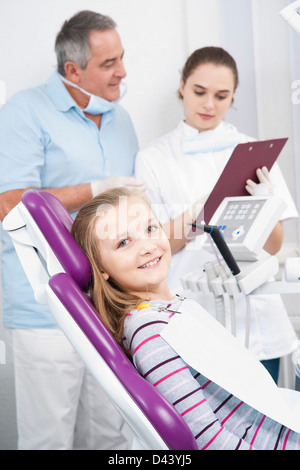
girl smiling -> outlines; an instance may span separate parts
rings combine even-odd
[[[294,432],[257,411],[225,390],[191,367],[181,358],[161,336],[161,332],[178,312],[183,299],[170,293],[166,280],[171,256],[170,246],[166,235],[163,231],[143,193],[122,188],[116,188],[101,194],[88,203],[79,211],[72,228],[72,234],[84,251],[89,259],[92,269],[90,288],[91,297],[102,319],[129,356],[143,377],[157,387],[176,408],[186,421],[195,436],[199,449],[269,449],[276,450],[297,448],[300,435]]]

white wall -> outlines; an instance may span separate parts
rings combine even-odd
[[[235,100],[235,105],[227,117],[243,131],[260,139],[289,136],[290,140],[279,161],[292,192],[296,197],[296,180],[294,152],[294,131],[296,110],[291,105],[291,80],[297,78],[294,73],[300,73],[300,66],[295,66],[296,54],[291,53],[291,41],[288,27],[277,14],[290,1],[284,0],[81,0],[1,0],[0,5],[0,106],[3,101],[4,89],[7,98],[20,89],[39,84],[47,79],[55,67],[56,61],[53,48],[55,36],[65,20],[81,9],[91,9],[112,16],[118,25],[125,51],[125,65],[128,73],[127,80],[129,88],[123,103],[132,116],[141,147],[153,139],[173,128],[182,116],[182,107],[176,96],[181,69],[187,56],[195,49],[207,45],[218,45],[227,48],[237,60],[241,82]],[[0,449],[16,447],[16,439],[11,358],[9,354],[7,365],[0,365]],[[286,231],[287,252],[293,251],[297,246],[297,224],[291,224]],[[0,341],[4,333],[0,328]]]
[[[181,107],[175,96],[179,77],[179,71],[186,57],[186,47],[185,30],[182,20],[185,14],[185,2],[181,0],[104,0],[100,2],[96,0],[45,0],[41,2],[37,0],[14,0],[0,3],[0,42],[6,46],[0,48],[0,78],[6,85],[7,98],[21,88],[25,88],[45,81],[56,66],[56,60],[54,52],[54,39],[64,20],[82,9],[89,9],[110,15],[117,23],[125,51],[125,64],[128,74],[126,79],[129,89],[123,103],[129,110],[135,123],[137,133],[142,146],[147,142],[176,124],[181,115]]]
[[[291,73],[291,65],[289,35],[289,28],[280,17],[274,13],[284,7],[288,2],[280,0],[266,0],[262,1],[254,0],[252,3],[254,23],[253,21],[255,59],[255,71],[257,95],[258,117],[258,136],[263,139],[278,137],[290,137],[278,160],[283,172],[287,177],[290,189],[296,200],[296,181],[294,151],[293,113],[292,114],[291,87],[292,80]],[[294,240],[297,222],[287,224],[290,231],[286,231],[286,239],[290,244]],[[270,12],[270,4],[275,7]],[[266,31],[266,22],[268,22],[268,28]]]

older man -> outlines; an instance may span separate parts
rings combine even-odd
[[[45,84],[16,93],[0,111],[0,216],[1,220],[20,201],[22,193],[29,188],[42,188],[56,195],[71,213],[75,212],[87,201],[100,192],[113,186],[140,186],[132,176],[135,156],[138,149],[136,136],[129,115],[116,101],[120,96],[120,82],[126,75],[123,63],[124,52],[115,22],[109,17],[89,11],[81,11],[65,22],[57,36],[55,46],[58,63],[57,69]],[[131,442],[131,432],[107,399],[100,388],[55,323],[48,309],[36,303],[32,290],[25,276],[9,237],[2,230],[2,270],[4,323],[14,351],[19,449],[127,449]]]

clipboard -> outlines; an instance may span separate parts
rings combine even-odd
[[[289,138],[282,138],[273,140],[250,142],[237,145],[218,180],[208,198],[203,209],[199,214],[195,222],[201,224],[203,220],[208,224],[216,210],[225,197],[250,196],[245,188],[246,180],[251,179],[256,182],[258,182],[256,174],[256,170],[264,166],[270,171],[272,167]],[[189,233],[194,236],[203,232],[198,229],[194,229]]]

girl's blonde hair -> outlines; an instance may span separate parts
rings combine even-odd
[[[131,190],[124,188],[114,188],[100,194],[83,206],[78,213],[73,224],[71,232],[76,241],[84,251],[91,265],[91,276],[88,288],[93,302],[100,316],[104,323],[112,333],[118,343],[122,346],[122,335],[123,327],[126,315],[138,305],[141,301],[145,300],[124,291],[110,279],[105,280],[102,274],[102,262],[99,253],[99,244],[101,241],[97,236],[95,226],[98,216],[108,207],[115,207],[119,205],[120,198],[129,197],[136,197],[141,199],[150,206],[149,202],[143,192],[138,190]]]

